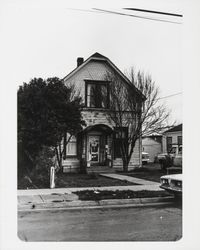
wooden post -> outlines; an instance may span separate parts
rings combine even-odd
[[[55,167],[52,166],[50,169],[50,186],[51,190],[53,188],[55,188]]]

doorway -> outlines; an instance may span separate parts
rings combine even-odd
[[[95,163],[93,164],[98,164],[99,162],[100,156],[99,158],[100,154],[100,136],[98,135],[89,135],[88,146],[88,159],[92,164]]]

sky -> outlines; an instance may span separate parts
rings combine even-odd
[[[54,1],[26,1],[21,0],[5,2],[0,21],[1,21],[0,27],[3,40],[3,46],[8,49],[2,52],[5,53],[9,50],[10,57],[4,56],[5,60],[4,62],[9,68],[12,85],[17,88],[24,82],[28,82],[35,77],[42,77],[44,78],[56,76],[62,78],[75,68],[77,57],[84,57],[85,60],[94,53],[98,52],[109,58],[122,72],[133,67],[137,70],[141,70],[150,75],[160,90],[160,97],[167,97],[160,100],[160,102],[164,102],[171,111],[171,121],[182,122],[182,91],[181,60],[182,18],[124,10],[121,8],[128,7],[132,7],[181,14],[182,9],[179,1],[137,1],[119,1],[111,2],[102,1],[102,5],[94,4],[98,1],[58,1],[56,5]],[[92,8],[97,8],[145,17],[157,19],[162,19],[177,23],[164,22],[96,11]]]
[[[162,99],[172,110],[172,118],[182,122],[182,105],[184,112],[184,205],[184,214],[183,218],[184,232],[183,237],[180,241],[170,244],[170,249],[199,249],[199,201],[196,193],[190,190],[199,190],[199,122],[199,108],[200,76],[199,72],[200,58],[200,25],[199,21],[200,5],[199,0],[122,0],[103,0],[99,1],[91,0],[72,1],[64,0],[1,0],[0,5],[0,95],[0,108],[1,112],[0,133],[0,199],[1,203],[0,212],[1,221],[0,226],[0,244],[3,249],[27,249],[27,244],[19,240],[16,235],[17,229],[16,213],[17,205],[16,191],[17,135],[17,89],[23,82],[27,82],[34,77],[49,77],[54,76],[63,77],[76,66],[76,58],[80,56],[86,58],[97,51],[106,56],[123,71],[133,66],[150,74],[160,88],[162,97],[181,92],[182,94],[170,98]],[[184,12],[183,37],[182,36],[182,25],[148,20],[124,16],[71,10],[68,8],[89,9],[93,7],[119,11],[126,6],[176,13]],[[149,249],[169,249],[169,242],[146,242],[140,243],[120,242],[112,242],[113,249],[119,248],[134,249],[146,249],[147,243]],[[78,244],[68,244],[67,249],[83,249],[83,243]],[[57,249],[66,249],[67,243],[58,242]],[[96,249],[97,243],[87,244],[87,249]],[[28,249],[35,249],[35,243],[28,242]],[[44,249],[44,242],[36,244],[38,249]],[[55,242],[48,245],[48,249],[55,249]],[[155,17],[155,13],[148,16]],[[195,206],[190,206],[195,202]]]

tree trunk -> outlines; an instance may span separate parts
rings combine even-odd
[[[128,164],[123,162],[123,172],[126,173],[128,172]]]
[[[127,173],[128,171],[128,166],[129,162],[126,157],[124,157],[122,158],[123,164],[123,172]]]
[[[83,174],[87,174],[87,165],[85,159],[81,159],[80,162],[80,173]]]

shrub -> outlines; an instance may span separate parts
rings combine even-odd
[[[47,147],[43,147],[39,154],[39,155],[36,159],[34,164],[34,168],[32,170],[29,174],[24,174],[18,181],[18,188],[24,188],[22,189],[33,188],[49,188],[50,184],[50,169],[54,164],[54,160],[53,162],[54,156],[54,150],[51,148]]]

